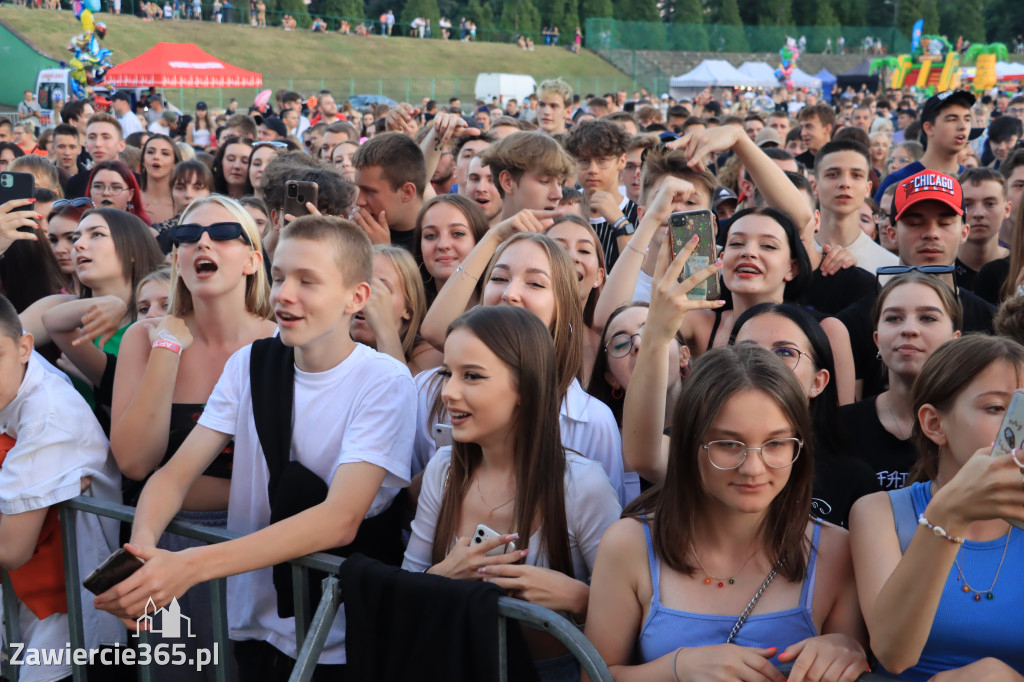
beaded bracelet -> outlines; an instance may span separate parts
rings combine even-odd
[[[925,527],[932,531],[934,535],[955,544],[962,545],[964,542],[964,538],[949,535],[941,526],[934,525],[927,520],[922,513],[918,519],[918,525]]]

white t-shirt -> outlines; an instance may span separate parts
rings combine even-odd
[[[559,421],[563,447],[601,464],[613,488],[620,496],[620,504],[628,503],[624,489],[621,435],[611,409],[602,402],[586,393],[577,380],[573,380],[560,407]],[[436,375],[436,368],[419,373],[415,379],[417,390],[417,413],[412,471],[414,475],[424,470],[439,448],[449,444],[450,440],[435,438],[435,424],[448,425],[451,421],[449,415],[442,411],[441,420],[430,420],[430,411],[436,394],[440,389],[440,381],[431,381]],[[450,431],[445,430],[446,435],[450,437]]]
[[[606,529],[620,517],[621,509],[617,498],[598,464],[567,451],[565,478],[565,507],[570,550],[575,578],[589,583],[599,543]],[[451,448],[446,447],[439,450],[425,470],[415,519],[412,524],[412,533],[403,564],[405,570],[423,572],[431,566],[431,549],[440,508],[445,480],[450,466]],[[549,557],[541,546],[540,529],[534,529],[529,539],[526,564],[549,568]]]
[[[135,112],[129,111],[126,114],[118,119],[122,128],[122,134],[125,139],[131,134],[137,132],[143,132],[144,130],[143,126]]]
[[[414,423],[409,417],[415,414],[415,389],[406,365],[359,343],[349,356],[337,366],[322,373],[307,373],[295,368],[291,459],[303,464],[329,485],[340,464],[366,462],[382,467],[388,473],[366,516],[373,517],[387,508],[399,488],[409,484]],[[199,421],[200,425],[234,437],[235,450],[228,511],[228,530],[250,534],[269,525],[270,511],[267,489],[269,480],[267,465],[254,423],[249,372],[251,345],[231,355]],[[277,598],[270,567],[231,577],[228,581],[228,618],[231,639],[266,641],[293,659],[297,657],[294,618],[281,619],[277,614]],[[343,664],[347,661],[344,646],[345,621],[342,609],[334,621],[319,662],[325,664]]]
[[[44,358],[33,353],[16,396],[11,403],[0,411],[0,431],[16,440],[0,469],[0,514],[11,515],[48,508],[82,494],[106,501],[121,503],[120,474],[109,452],[108,441],[85,400]],[[76,527],[79,571],[83,578],[100,564],[118,545],[118,521],[78,512]],[[18,621],[26,648],[63,650],[69,640],[67,613],[53,614],[41,621],[19,600]],[[94,596],[79,585],[82,603],[86,647],[126,642],[126,630],[115,617],[92,607]],[[25,682],[52,680],[71,675],[71,666],[40,666],[21,667],[21,679]],[[84,477],[91,477],[90,487],[83,493],[81,486]]]
[[[857,266],[874,275],[879,267],[898,265],[900,260],[897,255],[887,250],[874,241],[861,230],[859,236],[850,244],[844,248],[857,260]],[[822,253],[821,245],[815,242],[815,248]]]

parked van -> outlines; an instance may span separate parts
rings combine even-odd
[[[501,73],[480,73],[477,78],[475,88],[475,98],[489,103],[496,97],[501,105],[513,98],[521,103],[525,97],[531,95],[535,92],[537,84],[533,77],[528,75]]]

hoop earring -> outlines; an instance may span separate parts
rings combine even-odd
[[[624,396],[625,392],[621,387],[616,387],[618,388],[613,388],[611,393],[613,398],[617,400],[621,400]]]

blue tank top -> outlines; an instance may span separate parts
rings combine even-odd
[[[1012,528],[1009,536],[985,542],[966,541],[958,557],[968,583],[976,590],[985,590],[991,585],[1005,548],[1006,554],[998,580],[992,590],[994,598],[989,600],[982,594],[980,601],[975,601],[973,592],[963,593],[956,565],[951,566],[928,638],[917,664],[899,675],[901,679],[926,681],[939,672],[964,666],[986,657],[994,657],[1024,675],[1024,650],[1020,638],[1022,621],[1020,609],[1024,601],[1024,585],[1020,573],[1024,560],[1024,532]],[[915,524],[917,516],[923,514],[932,496],[930,483],[915,483],[910,488]]]
[[[664,607],[660,599],[660,574],[662,563],[655,555],[649,524],[644,525],[653,590],[649,612],[638,638],[639,663],[649,662],[674,651],[681,646],[693,647],[725,644],[739,615],[718,615],[687,612]],[[817,552],[821,526],[816,522],[813,527],[812,547],[798,607],[772,613],[752,613],[732,642],[740,646],[760,648],[777,647],[780,653],[793,644],[819,634],[814,624],[811,607],[813,600]]]

